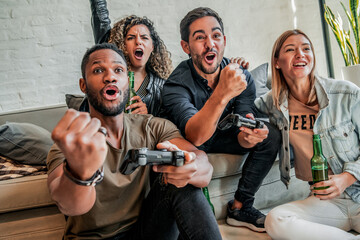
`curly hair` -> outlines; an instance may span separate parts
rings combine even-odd
[[[154,26],[152,21],[145,17],[140,17],[132,15],[122,19],[114,24],[113,28],[111,30],[109,39],[109,43],[113,43],[117,45],[124,53],[129,69],[130,69],[132,65],[130,61],[128,53],[125,46],[125,38],[130,28],[136,25],[144,25],[148,28],[153,43],[154,49],[149,58],[146,64],[146,70],[151,72],[161,78],[166,79],[168,78],[172,71],[172,67],[171,54],[167,49],[164,43],[160,38],[155,30]]]

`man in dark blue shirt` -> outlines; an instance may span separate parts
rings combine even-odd
[[[228,203],[228,214],[227,223],[236,226],[245,226],[255,231],[265,231],[264,226],[265,215],[253,207],[254,196],[272,165],[276,157],[281,138],[277,129],[267,123],[263,129],[251,129],[244,127],[237,128],[233,127],[227,130],[221,131],[217,129],[218,122],[230,113],[234,113],[251,118],[255,115],[253,104],[256,94],[254,82],[249,72],[241,67],[238,63],[234,63],[223,57],[226,41],[223,24],[221,19],[216,12],[211,9],[201,7],[190,11],[180,23],[181,43],[184,52],[191,58],[182,62],[174,71],[166,82],[163,89],[163,103],[164,115],[176,124],[186,138],[201,149],[208,153],[215,152],[222,153],[243,154],[250,153],[243,167],[242,174],[234,199]]]

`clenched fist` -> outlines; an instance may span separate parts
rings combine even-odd
[[[98,131],[101,126],[100,120],[95,118],[91,118],[89,113],[79,112],[69,108],[52,132],[52,138],[61,150],[67,160],[69,167],[74,175],[80,179],[85,180],[91,178],[96,171],[103,165],[107,152],[107,147],[104,133]]]
[[[240,94],[246,89],[247,85],[246,77],[239,65],[240,64],[234,63],[230,63],[221,71],[220,78],[217,86],[215,90],[216,90],[221,97],[228,102],[229,101]]]

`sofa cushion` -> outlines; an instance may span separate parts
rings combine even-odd
[[[246,159],[247,155],[217,154],[210,153],[208,156],[210,162],[214,168],[212,179],[208,187],[210,197],[215,209],[215,215],[218,220],[226,218],[226,207],[228,201],[234,198],[235,191],[237,190],[238,182],[242,175],[242,167]],[[308,183],[295,178],[294,169],[291,169],[291,180],[289,189],[280,181],[279,161],[276,160],[271,169],[263,181],[255,196],[254,206],[265,213],[272,207],[288,202],[304,198],[309,195],[309,188]]]
[[[79,110],[81,104],[84,98],[84,96],[83,95],[73,94],[65,94],[65,98],[68,108],[72,108],[76,110]]]
[[[259,97],[269,91],[269,88],[267,87],[268,77],[268,63],[266,63],[259,65],[259,66],[252,70],[250,72],[255,82],[256,92],[256,97]]]
[[[212,179],[222,178],[228,176],[236,175],[240,173],[241,173],[242,166],[246,159],[247,155],[223,154],[225,153],[210,153],[212,154],[208,154],[208,158],[214,169]]]
[[[35,165],[46,165],[46,160],[47,154],[49,150],[53,143],[50,132],[43,128],[39,126],[33,124],[27,123],[23,123],[9,122],[0,126],[0,151],[1,155],[13,160],[20,162],[24,164]]]
[[[47,172],[47,167],[42,165],[30,165],[19,163],[15,161],[8,159],[5,157],[0,155],[0,181],[17,178],[26,176],[46,174]]]
[[[5,213],[1,214],[0,221],[0,240],[29,240],[27,239],[36,240],[62,240],[65,224],[65,216],[59,212],[57,206],[53,205],[53,206],[37,208],[13,212]]]
[[[42,175],[34,176],[27,176],[19,178],[0,181],[0,213],[8,212],[39,207],[43,206],[54,205],[54,203],[51,198],[49,192],[47,184],[47,174]]]

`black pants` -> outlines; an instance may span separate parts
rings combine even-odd
[[[178,188],[170,184],[166,185],[162,184],[160,175],[154,182],[152,187],[142,207],[140,215],[137,222],[129,231],[120,234],[110,239],[115,240],[137,240],[141,239],[152,240],[166,240],[187,239],[200,240],[204,239],[209,240],[219,240],[221,237],[215,217],[201,189],[188,185],[182,188]]]
[[[268,137],[263,142],[259,143],[254,147],[249,149],[241,147],[238,142],[237,137],[239,130],[236,128],[232,128],[223,131],[217,130],[210,140],[198,148],[208,153],[222,153],[239,154],[243,155],[249,153],[242,169],[242,176],[239,181],[237,190],[235,193],[235,199],[243,203],[243,206],[252,206],[255,194],[258,190],[263,180],[271,168],[276,158],[281,141],[281,136],[280,131],[269,123],[265,122],[265,123],[269,130]]]

